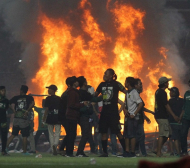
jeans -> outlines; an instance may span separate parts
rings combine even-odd
[[[81,154],[82,153],[83,153],[85,146],[89,138],[91,129],[89,121],[89,118],[84,116],[82,117],[80,117],[79,124],[81,126],[81,130],[82,136],[80,141],[79,144],[77,153]]]
[[[92,133],[92,125],[90,122],[90,128],[88,141],[90,145],[91,152],[95,153],[96,152],[95,149],[95,144]],[[94,136],[95,134],[95,129],[94,131]]]
[[[5,152],[7,140],[7,136],[8,132],[7,129],[7,125],[4,126],[6,127],[2,127],[0,122],[1,139],[2,145],[2,152]]]
[[[75,140],[76,136],[77,124],[77,120],[67,119],[66,133],[68,137],[67,136],[66,150],[66,154],[69,155],[73,155],[74,145]]]
[[[190,120],[183,119],[182,122],[182,132],[181,141],[181,145],[182,153],[187,153],[187,138],[190,125]]]
[[[61,151],[63,151],[66,146],[67,140],[67,136],[68,138],[67,133],[67,132],[66,133],[66,135],[62,141],[61,145],[59,149]],[[61,124],[64,128],[66,132],[67,130],[66,127],[67,125],[66,120],[61,123]]]
[[[142,154],[143,155],[147,156],[145,155],[147,155],[145,145],[145,140],[144,125],[142,124],[138,124],[137,129],[136,144],[136,151],[139,151],[139,146]]]

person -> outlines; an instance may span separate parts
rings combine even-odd
[[[91,103],[88,105],[89,106],[85,106],[81,108],[80,107],[80,112],[79,125],[81,126],[82,136],[80,141],[79,144],[76,156],[81,157],[89,157],[84,153],[84,149],[88,139],[90,138],[91,130],[90,124],[91,120],[90,116],[93,114],[93,106],[92,106],[91,102],[98,102],[102,100],[102,97],[93,97],[87,90],[87,82],[86,78],[83,77],[85,76],[81,76],[77,78],[77,79],[79,83],[79,88],[80,86],[79,92],[80,100],[83,101],[87,101]]]
[[[101,93],[103,97],[103,105],[101,114],[99,122],[99,131],[101,134],[103,153],[100,157],[108,157],[107,146],[107,136],[108,131],[109,127],[112,134],[116,134],[122,146],[124,151],[125,151],[125,141],[120,131],[121,127],[120,122],[119,123],[120,117],[118,111],[118,97],[119,91],[126,93],[126,91],[123,85],[117,81],[117,75],[116,75],[114,70],[112,69],[107,69],[104,74],[103,78],[104,82],[101,82],[97,88],[96,91],[95,95],[97,96]]]
[[[182,123],[182,127],[181,140],[181,144],[182,156],[184,156],[188,155],[187,150],[187,138],[190,125],[190,90],[187,90],[184,95],[184,104],[182,112],[180,116],[180,120]],[[190,86],[190,79],[188,82],[189,88]]]
[[[173,117],[176,122],[180,121],[179,120],[179,117],[176,116],[172,110],[168,102],[167,98],[167,94],[165,91],[167,87],[168,89],[169,82],[171,79],[172,78],[162,77],[158,80],[159,83],[158,88],[155,93],[155,118],[158,124],[159,130],[159,135],[157,149],[156,153],[157,157],[161,157],[162,155],[161,151],[162,147],[167,140],[171,135],[171,128],[168,119],[168,113]]]
[[[79,85],[79,83],[76,77],[74,75],[69,82],[70,88],[68,89],[67,96],[67,105],[66,116],[67,124],[66,129],[66,133],[68,137],[67,136],[66,151],[66,157],[74,157],[73,153],[74,147],[74,142],[76,137],[77,123],[79,119],[80,114],[79,109],[85,106],[88,106],[88,102],[87,101],[81,102],[80,99],[79,92],[77,89],[77,88]]]
[[[66,82],[67,88],[65,92],[63,92],[63,94],[61,96],[62,101],[63,105],[62,104],[63,108],[63,114],[59,116],[61,121],[61,124],[64,128],[66,133],[67,128],[66,130],[67,123],[66,118],[67,102],[67,93],[70,87],[70,80],[72,80],[72,77],[68,77],[65,82]],[[63,156],[65,156],[65,152],[64,148],[66,147],[67,139],[68,135],[67,137],[67,133],[66,135],[62,141],[61,145],[59,149],[59,154]]]
[[[59,141],[61,126],[59,120],[59,113],[62,113],[61,104],[62,106],[62,100],[59,96],[55,95],[55,94],[57,90],[58,89],[56,85],[51,85],[45,88],[48,88],[48,94],[51,96],[46,97],[45,102],[45,112],[43,118],[43,124],[46,123],[47,123],[48,130],[50,142],[51,150],[53,151],[53,155],[56,156],[57,154],[57,147],[59,143]],[[54,133],[54,129],[55,127],[55,131]]]
[[[20,89],[20,95],[18,96],[13,97],[10,101],[10,106],[14,113],[14,117],[12,134],[9,138],[7,142],[7,148],[12,140],[13,140],[16,135],[17,137],[20,130],[23,138],[23,152],[24,156],[30,154],[26,152],[27,146],[27,137],[28,137],[30,133],[29,131],[30,129],[28,117],[30,111],[33,107],[35,103],[34,104],[34,100],[32,96],[26,95],[26,94],[28,91],[28,86],[24,85],[22,85]]]
[[[49,136],[47,124],[44,124],[42,118],[43,120],[43,118],[45,111],[45,106],[44,108],[45,104],[45,99],[43,99],[42,102],[42,108],[35,106],[34,105],[34,109],[38,114],[38,129],[35,136],[35,148],[37,147],[38,141],[40,137],[42,134],[43,132],[45,136],[48,142],[49,142]]]
[[[127,110],[126,114],[128,114],[128,117],[126,118],[124,131],[126,146],[126,154],[123,156],[126,157],[136,157],[135,153],[135,149],[137,132],[139,116],[139,112],[141,111],[143,107],[143,103],[136,89],[135,88],[135,79],[132,77],[127,77],[125,82],[125,86],[128,90],[128,91],[126,95],[126,102]],[[131,153],[130,150],[130,144],[131,146]]]
[[[6,90],[5,86],[0,86],[0,115],[1,113],[0,120],[0,126],[1,136],[2,148],[1,152],[3,156],[7,156],[10,155],[6,152],[6,148],[7,138],[8,131],[7,126],[8,128],[7,122],[6,111],[8,110],[9,106],[9,101],[6,97]]]
[[[34,131],[34,112],[32,108],[29,112],[28,118],[30,125],[30,131],[29,129],[30,134],[28,138],[30,143],[30,151],[27,153],[35,154],[36,153],[35,142],[33,133]]]
[[[170,156],[174,156],[173,144],[173,140],[174,142],[175,148],[177,152],[177,156],[180,156],[181,152],[181,150],[180,145],[181,145],[180,141],[182,129],[182,124],[175,121],[171,115],[169,115],[169,122],[171,127],[172,133],[172,134],[169,140],[170,144],[171,152]],[[172,110],[176,116],[180,117],[184,103],[184,102],[183,98],[180,98],[179,95],[179,89],[177,87],[173,87],[169,89],[170,91],[170,95],[169,104]]]
[[[142,103],[143,101],[143,107],[138,114],[139,116],[139,118],[137,126],[136,143],[136,149],[135,149],[137,153],[135,154],[138,155],[139,153],[139,147],[141,152],[141,153],[144,158],[145,156],[146,158],[147,154],[145,146],[145,138],[144,125],[144,121],[145,119],[148,124],[152,123],[151,122],[151,120],[146,116],[144,112],[155,113],[145,108],[145,104],[143,100],[142,99],[141,97]],[[137,78],[135,80],[135,88],[139,94],[143,92],[143,87],[141,79]]]

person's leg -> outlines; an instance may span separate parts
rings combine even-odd
[[[92,125],[90,122],[89,136],[87,137],[89,137],[87,141],[89,142],[90,146],[90,151],[93,153],[95,153],[95,142],[93,138],[92,131]],[[95,129],[94,131],[94,136],[95,134]]]
[[[36,151],[35,147],[35,143],[34,139],[33,132],[30,132],[29,139],[30,143],[31,151],[34,152]]]
[[[181,140],[181,144],[182,154],[186,154],[187,152],[187,138],[188,134],[189,126],[188,120],[184,119],[182,121],[182,131]]]
[[[59,143],[60,133],[61,129],[61,125],[57,124],[56,126],[55,124],[55,140],[54,144],[56,148],[57,148],[57,147]]]
[[[89,137],[90,127],[90,125],[87,117],[80,117],[80,119],[79,123],[81,127],[81,131],[82,135],[81,139],[79,143],[77,154],[78,155],[83,154],[84,149],[87,141]]]
[[[23,153],[26,153],[27,147],[27,137],[23,137]]]
[[[48,142],[50,142],[49,138],[49,134],[48,129],[43,131],[46,138]]]
[[[173,145],[173,141],[170,137],[169,139],[169,144],[171,152],[170,156],[171,154],[171,156],[174,155]]]
[[[63,140],[62,141],[61,145],[59,149],[59,151],[64,151],[65,146],[66,148],[67,138],[67,132]],[[62,123],[63,128],[64,127],[66,133],[66,121]]]
[[[36,132],[35,139],[35,148],[36,148],[38,141],[42,133],[43,132],[39,130]]]
[[[53,128],[54,130],[54,125],[52,125],[48,124],[48,130],[50,142],[50,145],[53,152],[54,139],[54,135]]]
[[[11,143],[15,136],[19,136],[18,135],[20,128],[17,126],[13,126],[12,135],[8,138],[6,147],[8,148],[10,143]]]
[[[116,135],[114,134],[110,134],[110,136],[112,147],[112,153],[115,154],[117,153],[117,142]]]
[[[130,142],[129,138],[125,138],[126,151],[127,152],[131,151],[130,150],[130,146],[129,148]]]
[[[178,155],[180,155],[179,140],[174,140],[175,149],[176,149]]]
[[[139,144],[141,152],[143,156],[146,156],[147,154],[145,146],[145,135],[144,128],[143,124],[139,124],[138,126],[140,133],[139,140]]]
[[[2,154],[5,154],[6,153],[5,149],[6,151],[7,136],[7,127],[2,128],[1,126],[1,135],[2,149]]]
[[[136,139],[137,138],[132,138],[130,139],[131,147],[131,153],[133,153],[134,155],[135,151]]]
[[[106,133],[102,133],[101,136],[101,142],[103,150],[104,153],[107,154],[108,154],[107,149],[107,134]]]
[[[29,137],[30,133],[30,126],[28,126],[24,128],[21,128],[21,134],[23,138],[23,153],[26,153],[27,151],[27,137]]]

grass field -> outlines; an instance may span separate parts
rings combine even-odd
[[[100,158],[94,155],[90,155],[90,157],[86,158],[77,158],[79,157],[69,158],[61,156],[53,156],[50,154],[44,153],[40,153],[42,154],[42,158],[35,158],[36,155],[24,156],[21,154],[11,154],[11,156],[7,156],[7,157],[0,156],[0,168],[23,168],[21,167],[30,168],[56,168],[60,167],[71,168],[77,167],[81,168],[94,167],[104,168],[109,167],[113,168],[111,167],[128,168],[126,167],[133,168],[137,168],[138,166],[138,162],[141,160],[147,160],[157,162],[170,162],[178,160],[180,158],[174,157],[167,157],[163,158],[149,157],[144,158],[140,157],[134,158],[120,158],[109,156],[111,157],[105,158]],[[96,162],[96,164],[94,165],[90,164],[90,160],[91,158],[95,158]]]

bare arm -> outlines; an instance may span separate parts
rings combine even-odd
[[[135,115],[130,115],[131,118],[134,118],[137,114],[137,113],[141,112],[140,111],[143,107],[143,102],[141,102],[140,104],[139,102],[137,109],[134,114]]]
[[[144,107],[143,111],[150,113],[154,115],[156,113]]]
[[[43,122],[46,122],[47,117],[49,108],[47,107],[45,107],[45,110],[43,118]]]
[[[166,108],[169,113],[173,116],[174,120],[178,122],[179,121],[179,117],[176,116],[173,112],[170,106],[169,105],[168,103],[167,105],[165,105]]]
[[[12,110],[14,114],[16,113],[15,108],[15,104],[12,104],[9,106],[11,110]]]
[[[118,102],[121,106],[118,112],[119,114],[123,111],[125,107],[125,103],[119,99],[118,98]]]
[[[181,114],[180,115],[180,120],[179,118],[180,122],[184,114],[185,110],[182,110]]]
[[[32,101],[29,106],[29,107],[25,112],[24,116],[28,116],[29,111],[33,108],[35,104],[34,101]]]
[[[146,116],[144,112],[143,113],[144,118],[149,125],[151,122],[151,120]]]

